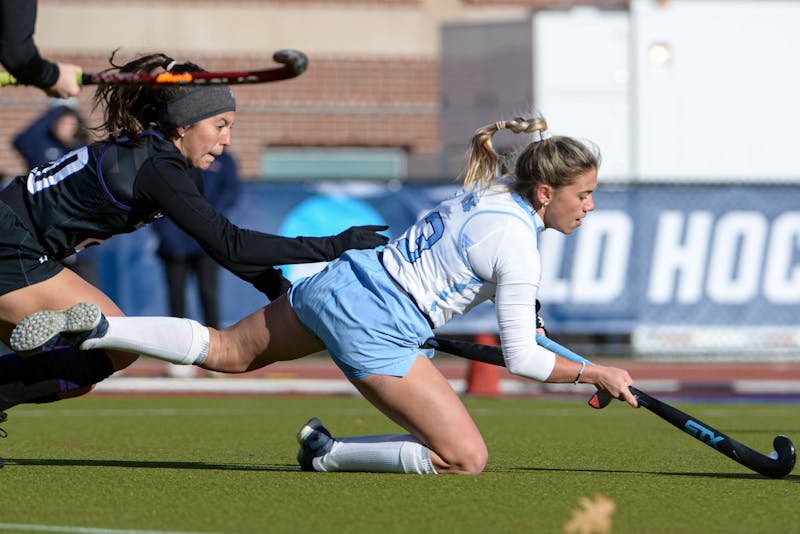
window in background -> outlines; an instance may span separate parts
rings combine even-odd
[[[407,155],[405,150],[397,148],[370,148],[350,147],[336,148],[314,147],[267,148],[262,155],[261,180],[306,180],[329,179],[361,179],[385,181],[405,178],[407,174]]]

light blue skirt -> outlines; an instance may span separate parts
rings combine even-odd
[[[348,378],[360,378],[373,374],[404,377],[419,355],[433,358],[434,349],[421,349],[420,345],[433,335],[430,325],[410,297],[397,287],[383,267],[375,250],[348,251],[318,273],[295,283],[289,291],[290,302],[303,325],[323,341],[334,361]]]

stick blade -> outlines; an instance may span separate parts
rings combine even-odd
[[[305,53],[292,49],[282,49],[277,51],[273,55],[273,59],[275,62],[283,64],[290,68],[295,77],[306,71],[308,64],[308,59]]]
[[[768,456],[773,462],[763,474],[775,479],[786,477],[794,469],[796,461],[796,450],[791,440],[787,436],[779,435],[774,438],[773,444],[775,451]]]

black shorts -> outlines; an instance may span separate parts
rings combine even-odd
[[[59,262],[50,258],[40,243],[8,205],[0,200],[0,295],[41,282],[53,277],[63,269],[63,265]]]

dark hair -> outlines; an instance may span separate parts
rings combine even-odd
[[[190,91],[194,88],[188,85],[170,85],[159,87],[140,85],[109,85],[100,85],[94,97],[94,110],[101,106],[104,110],[104,121],[96,129],[112,135],[124,135],[133,140],[138,140],[142,132],[155,125],[168,137],[176,136],[175,127],[163,124],[159,118],[160,110],[167,101]],[[205,72],[198,65],[191,63],[176,64],[173,59],[162,53],[158,53],[141,56],[123,65],[114,64],[115,50],[108,59],[111,67],[102,72],[117,71],[123,73],[134,73],[138,72],[151,73],[159,69],[172,72]]]

